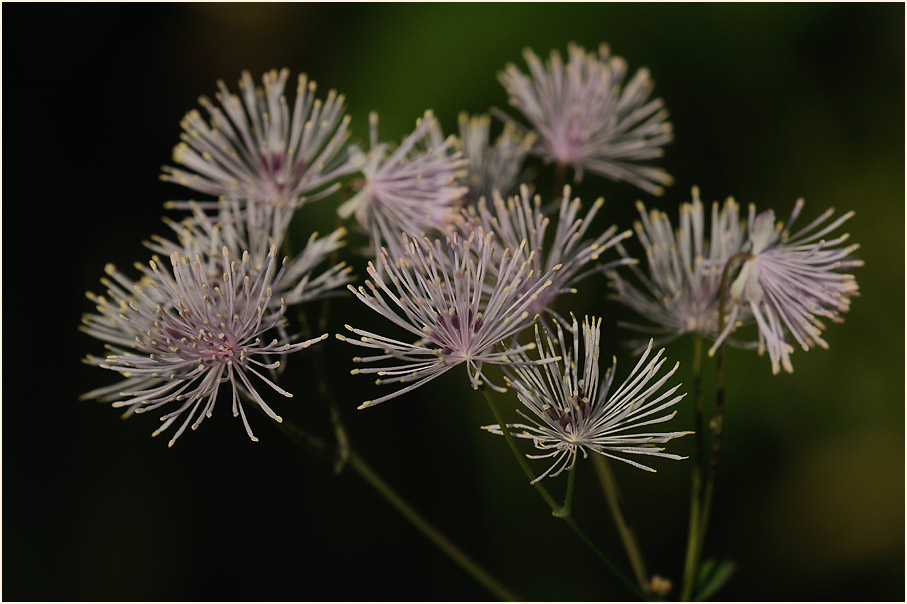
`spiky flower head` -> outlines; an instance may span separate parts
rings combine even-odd
[[[459,180],[466,175],[465,162],[456,148],[456,138],[452,136],[444,139],[439,124],[431,111],[427,111],[416,123],[416,128],[399,146],[392,150],[389,144],[378,142],[378,113],[370,113],[370,150],[366,153],[353,146],[351,156],[358,165],[364,178],[360,190],[338,208],[338,214],[345,219],[354,215],[358,222],[372,237],[376,252],[382,245],[390,247],[393,252],[404,252],[398,249],[401,232],[416,238],[443,229],[455,218],[457,209],[468,188],[459,185]]]
[[[475,203],[482,198],[490,201],[495,193],[505,197],[514,192],[520,176],[525,158],[537,139],[534,133],[520,134],[512,124],[505,122],[503,131],[491,145],[490,132],[491,118],[487,115],[470,116],[463,111],[458,118],[459,132],[463,155],[468,161],[468,176],[466,180],[469,190],[467,197],[468,203]]]
[[[616,181],[625,181],[657,196],[674,181],[663,169],[639,163],[663,156],[663,146],[673,139],[672,126],[666,121],[668,114],[661,99],[648,100],[654,88],[648,69],[642,68],[626,83],[627,65],[622,57],[611,56],[608,46],[601,44],[597,55],[571,43],[566,64],[557,50],[552,51],[546,65],[529,49],[524,50],[524,57],[529,67],[530,76],[525,75],[511,63],[498,77],[510,96],[510,104],[520,110],[538,133],[540,140],[532,152],[554,163],[573,167],[577,181],[581,179],[585,170]]]
[[[486,384],[497,391],[503,389],[489,381],[483,372],[483,364],[509,365],[520,352],[534,348],[536,344],[518,345],[514,338],[536,319],[529,311],[539,294],[552,285],[551,276],[559,267],[539,277],[520,251],[507,249],[498,257],[494,254],[494,234],[478,228],[465,239],[455,233],[445,241],[402,237],[405,255],[394,258],[383,248],[377,259],[378,266],[370,262],[365,287],[349,288],[365,304],[417,339],[411,343],[346,326],[358,339],[337,335],[340,340],[380,352],[374,356],[354,358],[354,362],[367,364],[386,361],[391,364],[353,369],[353,374],[378,374],[377,384],[409,384],[395,392],[361,404],[360,409],[377,404],[409,392],[461,364],[465,364],[473,388]],[[483,292],[486,279],[493,269],[499,275],[490,294]],[[520,286],[527,281],[533,284],[525,290]],[[532,363],[549,362],[553,359],[541,359]]]
[[[647,325],[622,323],[627,327],[656,338],[661,345],[685,334],[693,334],[713,340],[718,334],[718,294],[722,271],[727,260],[741,249],[744,237],[738,204],[729,197],[721,207],[717,202],[712,204],[710,230],[706,231],[704,206],[701,201],[698,187],[692,187],[692,202],[681,204],[679,212],[679,225],[676,230],[666,213],[654,209],[647,211],[642,202],[636,203],[640,218],[633,226],[645,253],[647,272],[629,262],[635,281],[627,279],[617,271],[608,271],[615,299],[633,310],[651,323]],[[628,260],[633,256],[621,245],[618,250]],[[748,315],[737,316],[738,322]]]
[[[208,114],[209,122],[194,108],[181,121],[182,141],[174,148],[172,160],[186,169],[164,166],[161,178],[203,193],[291,207],[326,196],[337,189],[336,179],[355,170],[355,165],[348,161],[344,147],[350,117],[344,115],[344,97],[331,90],[324,101],[316,97],[316,83],[299,74],[295,101],[291,112],[284,93],[290,70],[270,70],[262,76],[262,87],[256,87],[250,74],[244,71],[239,81],[241,97],[231,93],[222,81],[218,81],[217,106],[204,96],[198,100]],[[173,202],[176,207],[183,207],[183,202]]]
[[[279,247],[284,243],[292,214],[269,204],[255,204],[245,203],[233,198],[225,198],[218,201],[216,214],[208,215],[198,203],[189,202],[188,207],[193,214],[178,222],[165,217],[164,221],[173,230],[177,240],[173,241],[164,237],[152,236],[146,246],[156,253],[166,257],[175,251],[191,258],[202,252],[207,258],[217,258],[222,247],[226,247],[231,257],[240,258],[246,250],[257,264],[256,270],[260,269],[272,245]],[[340,262],[326,269],[318,270],[333,252],[344,246],[346,230],[341,227],[325,237],[313,232],[302,251],[289,260],[285,259],[283,268],[273,286],[272,307],[279,307],[282,302],[290,306],[334,295],[338,289],[350,282],[350,269],[345,262]]]
[[[849,311],[851,298],[857,296],[859,288],[854,276],[840,271],[862,266],[864,261],[852,257],[859,244],[841,247],[849,238],[849,234],[825,238],[855,214],[849,212],[827,223],[834,213],[833,209],[828,210],[806,226],[792,235],[790,230],[803,208],[805,201],[798,199],[787,223],[776,222],[774,212],[767,210],[757,215],[753,205],[749,206],[748,237],[745,248],[746,259],[729,292],[732,305],[728,324],[709,351],[711,355],[735,327],[735,319],[740,313],[751,312],[758,327],[760,353],[767,349],[774,375],[782,369],[793,372],[790,356],[794,349],[790,337],[805,351],[817,345],[826,349],[829,344],[821,337],[825,327],[822,318],[838,323],[843,322],[842,313]]]
[[[513,436],[530,440],[543,453],[527,456],[532,459],[553,458],[553,464],[532,482],[537,482],[547,476],[555,476],[572,468],[580,452],[585,459],[590,451],[625,462],[635,467],[653,472],[653,468],[630,458],[637,456],[652,456],[678,460],[684,457],[664,451],[659,445],[692,432],[646,432],[639,429],[671,420],[677,411],[670,411],[686,394],[675,395],[681,384],[660,391],[677,369],[679,362],[663,375],[658,376],[665,361],[663,348],[651,357],[651,342],[625,381],[612,391],[616,365],[616,357],[601,381],[599,367],[600,319],[584,319],[581,332],[574,316],[572,325],[573,349],[567,350],[564,335],[559,324],[557,344],[548,335],[544,346],[536,328],[536,340],[540,354],[559,355],[564,361],[543,366],[527,364],[528,358],[523,352],[517,359],[524,362],[507,367],[508,385],[512,386],[528,413],[517,411],[529,424],[506,424]],[[503,435],[500,424],[483,427],[494,434]],[[580,356],[580,336],[584,353]]]
[[[619,232],[614,224],[593,238],[584,239],[597,213],[604,203],[604,198],[599,198],[592,204],[585,216],[581,217],[582,203],[579,198],[571,198],[571,186],[565,186],[561,200],[553,240],[545,241],[551,219],[543,212],[540,195],[531,196],[527,187],[521,184],[519,194],[505,200],[498,195],[494,195],[492,208],[487,201],[480,201],[476,208],[468,208],[462,230],[467,232],[479,225],[487,231],[494,232],[504,249],[521,249],[537,275],[549,273],[556,266],[562,267],[551,275],[552,286],[539,293],[530,309],[530,313],[551,314],[566,325],[566,321],[553,309],[554,302],[562,293],[576,293],[575,285],[588,275],[614,267],[613,263],[590,267],[591,263],[599,261],[600,255],[633,234],[629,231]],[[633,261],[620,259],[615,262],[621,264]],[[531,287],[531,282],[524,282],[524,287]]]
[[[217,258],[198,253],[194,259],[173,252],[167,264],[154,257],[147,266],[140,266],[143,275],[136,283],[110,265],[105,269],[110,279],[103,279],[109,297],[88,295],[96,303],[98,313],[83,317],[83,331],[107,343],[109,354],[103,359],[88,356],[85,362],[120,373],[125,380],[82,395],[125,408],[124,417],[168,407],[172,409],[161,416],[161,426],[151,435],[156,436],[180,419],[180,423],[168,446],[172,446],[189,425],[195,429],[212,414],[223,382],[230,385],[233,415],[241,417],[249,437],[256,442],[240,399],[249,396],[272,420],[283,421],[264,400],[252,380],[262,383],[284,396],[293,396],[264,375],[281,364],[274,357],[294,353],[324,339],[326,335],[295,344],[267,336],[283,319],[285,304],[272,308],[273,284],[278,281],[280,272],[274,246],[259,268],[246,252],[238,260],[224,247]],[[212,278],[213,268],[220,268],[220,277]]]

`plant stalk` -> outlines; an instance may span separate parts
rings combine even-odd
[[[572,511],[566,504],[562,506],[557,503],[545,487],[538,482],[534,482],[532,485],[551,510],[553,516],[561,518],[599,558],[612,573],[633,593],[642,600],[646,599],[645,595],[594,543],[579,526],[573,516]],[[535,477],[525,458],[520,452],[515,441],[490,393],[485,387],[481,389],[508,445],[513,453],[515,458],[529,480],[533,481]],[[572,487],[568,480],[568,497],[572,505]],[[574,475],[572,469],[570,473],[571,479]]]
[[[349,466],[353,469],[380,494],[405,518],[442,551],[478,582],[502,601],[519,601],[519,598],[483,569],[461,550],[436,529],[423,517],[404,500],[379,476],[371,468],[355,450],[349,450]]]
[[[705,464],[704,419],[702,383],[702,340],[698,335],[694,335],[693,340],[694,347],[693,354],[693,394],[695,414],[695,429],[696,443],[694,464],[691,474],[690,511],[686,554],[685,559],[681,600],[688,601],[692,598],[700,552],[701,543],[699,539],[700,535],[702,512],[702,480]]]
[[[716,351],[716,399],[714,412],[709,425],[712,432],[712,442],[701,500],[695,549],[692,554],[693,558],[689,573],[685,573],[684,593],[692,594],[706,536],[714,494],[717,466],[723,433],[725,394],[725,345],[723,341]],[[719,289],[718,322],[718,334],[723,333],[725,326],[725,315],[727,304],[728,280],[731,267],[736,261],[751,258],[749,252],[738,252],[729,257],[723,269]],[[691,510],[691,521],[693,515]]]
[[[520,601],[517,596],[481,567],[447,538],[409,504],[382,478],[374,471],[356,451],[348,448],[348,465],[396,510],[436,546],[479,583],[502,601]],[[291,439],[317,458],[327,461],[337,458],[331,454],[329,445],[316,436],[309,434],[291,422],[284,420],[279,426]]]
[[[649,592],[648,575],[643,556],[634,531],[623,513],[622,499],[615,476],[606,458],[600,455],[593,455],[593,463],[611,515],[632,567],[637,581],[641,590],[645,593]]]

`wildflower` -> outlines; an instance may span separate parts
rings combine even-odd
[[[456,140],[453,136],[443,139],[438,123],[431,111],[426,111],[423,117],[417,121],[415,130],[394,150],[390,151],[389,145],[378,141],[378,116],[374,112],[370,114],[370,149],[367,154],[354,147],[350,154],[360,167],[364,180],[361,189],[338,208],[338,214],[345,219],[353,215],[361,226],[372,234],[376,252],[383,244],[398,252],[401,232],[414,237],[445,228],[456,215],[456,210],[467,190],[456,182],[465,175],[465,164],[456,148]]]
[[[538,295],[552,284],[549,273],[539,279],[534,275],[531,262],[524,259],[521,250],[513,251],[506,249],[501,256],[497,283],[488,296],[483,295],[483,284],[492,267],[494,235],[479,228],[464,239],[455,233],[445,241],[402,237],[405,255],[399,258],[391,258],[384,248],[377,258],[378,266],[369,263],[368,272],[372,279],[358,289],[347,286],[363,303],[418,339],[410,343],[347,326],[348,330],[360,337],[356,340],[339,334],[337,339],[380,351],[376,356],[354,358],[354,363],[397,362],[391,365],[353,369],[352,374],[378,374],[377,384],[390,383],[410,384],[392,393],[364,403],[358,408],[370,407],[408,392],[464,363],[473,388],[486,384],[496,390],[504,390],[489,381],[483,372],[483,364],[510,364],[519,352],[534,348],[534,343],[522,346],[513,343],[509,349],[499,349],[498,345],[520,333],[536,319],[529,311]],[[528,279],[534,285],[523,292],[519,286]],[[541,359],[532,363],[550,362],[552,359]]]
[[[640,285],[635,285],[613,270],[608,273],[615,292],[614,298],[651,322],[654,325],[622,324],[635,330],[655,336],[662,345],[687,333],[714,339],[718,334],[718,294],[722,271],[727,260],[742,248],[743,238],[738,204],[729,197],[720,209],[717,201],[712,205],[710,232],[706,240],[704,209],[698,187],[692,187],[692,201],[681,205],[679,213],[679,228],[675,231],[666,213],[654,209],[648,212],[642,203],[636,203],[640,218],[633,226],[645,252],[648,269],[647,274],[631,263],[630,267]],[[631,258],[622,245],[618,249],[625,258]]]
[[[176,233],[177,243],[155,235],[145,245],[156,253],[167,256],[176,251],[185,256],[192,257],[201,252],[208,258],[217,258],[221,247],[226,247],[232,257],[240,257],[247,250],[256,268],[260,269],[271,247],[283,245],[292,214],[269,204],[247,204],[233,198],[218,201],[216,215],[208,216],[197,202],[187,202],[192,215],[179,222],[164,218],[165,223]],[[313,232],[302,251],[290,260],[286,260],[279,277],[273,285],[272,307],[279,307],[282,302],[290,306],[330,296],[341,286],[349,283],[351,269],[342,261],[313,276],[316,269],[336,250],[343,247],[346,230],[341,227],[324,238]]]
[[[532,79],[510,63],[498,78],[509,93],[511,104],[522,112],[539,134],[540,140],[532,152],[562,166],[572,166],[577,180],[582,178],[584,170],[615,180],[628,182],[652,194],[659,195],[674,181],[663,169],[637,163],[664,155],[662,147],[673,139],[672,126],[666,119],[668,114],[661,99],[648,100],[654,87],[648,69],[641,69],[624,85],[627,66],[623,58],[610,55],[607,45],[600,45],[598,56],[572,44],[568,48],[569,59],[565,65],[558,51],[552,51],[546,67],[529,48],[523,51]]]
[[[626,380],[615,391],[611,390],[616,364],[616,357],[600,384],[599,363],[600,319],[585,319],[582,328],[584,356],[580,362],[580,332],[574,316],[572,326],[573,348],[568,352],[561,328],[557,325],[562,363],[547,364],[543,367],[529,364],[524,352],[515,357],[520,363],[507,367],[508,382],[530,414],[518,410],[518,414],[532,424],[506,424],[513,436],[532,440],[535,447],[545,453],[526,456],[532,459],[555,458],[550,467],[531,482],[536,483],[547,475],[554,477],[573,467],[580,451],[585,459],[591,451],[651,472],[655,470],[626,456],[647,455],[677,460],[684,458],[656,446],[692,432],[639,432],[639,428],[671,420],[677,411],[666,412],[686,395],[673,396],[681,384],[658,393],[679,367],[679,363],[661,377],[656,377],[665,361],[663,348],[650,359],[651,342]],[[482,427],[493,434],[503,435],[500,424]],[[555,343],[546,335],[548,354],[556,354]],[[536,342],[540,351],[546,350],[536,327]]]
[[[851,298],[858,295],[858,285],[853,274],[840,274],[839,270],[862,266],[863,262],[850,256],[859,248],[858,244],[835,248],[849,239],[849,233],[830,239],[823,239],[855,214],[851,211],[826,224],[834,213],[833,209],[828,210],[804,228],[791,235],[790,229],[802,210],[805,201],[798,199],[787,223],[775,222],[774,211],[768,210],[756,216],[754,205],[749,207],[747,258],[729,291],[732,305],[728,325],[719,336],[710,350],[711,355],[734,328],[734,320],[739,313],[749,310],[755,318],[758,328],[760,354],[767,348],[774,375],[782,368],[789,373],[793,371],[790,356],[794,349],[787,339],[787,332],[805,351],[816,345],[827,349],[829,344],[821,337],[825,326],[820,317],[839,323],[843,321],[841,314],[849,310]]]
[[[181,418],[181,423],[169,443],[171,447],[189,425],[195,430],[213,412],[221,383],[230,383],[233,415],[241,417],[250,438],[256,442],[239,397],[248,395],[272,420],[283,421],[267,404],[251,381],[253,376],[283,396],[292,396],[260,371],[277,369],[281,361],[271,361],[272,355],[288,355],[322,340],[328,335],[297,343],[262,338],[282,320],[286,305],[271,308],[272,288],[279,275],[276,247],[272,247],[262,268],[256,269],[247,253],[235,260],[224,246],[219,259],[197,254],[194,260],[173,252],[169,271],[156,256],[142,269],[143,277],[135,283],[110,265],[105,269],[111,280],[103,279],[109,298],[89,294],[100,314],[83,317],[83,331],[107,343],[110,354],[104,359],[87,356],[86,363],[119,372],[126,380],[88,393],[82,398],[94,398],[127,409],[123,417],[155,410],[174,401],[179,407],[161,416],[162,425],[151,434],[155,437]],[[221,268],[221,278],[211,278],[212,266]]]
[[[604,203],[604,198],[597,199],[583,218],[577,218],[583,204],[578,197],[571,200],[571,187],[565,186],[561,201],[554,238],[548,245],[545,238],[550,219],[543,214],[539,195],[530,198],[528,187],[521,185],[519,195],[505,200],[498,195],[493,196],[493,212],[483,199],[476,209],[468,211],[465,229],[473,229],[478,223],[487,231],[493,231],[507,249],[519,249],[522,241],[527,242],[523,249],[536,275],[548,274],[556,265],[562,268],[551,275],[552,286],[540,293],[529,309],[530,313],[549,313],[566,325],[567,323],[553,308],[554,301],[563,293],[576,293],[574,285],[590,274],[613,267],[614,262],[598,267],[586,268],[590,263],[598,260],[601,254],[633,234],[629,231],[617,233],[617,227],[612,225],[593,239],[583,240],[595,216]],[[624,264],[632,260],[617,260],[615,264]],[[525,281],[523,287],[531,287],[531,282]]]
[[[469,161],[467,182],[469,189],[467,198],[470,203],[475,203],[481,198],[491,200],[495,192],[505,198],[514,190],[526,156],[537,138],[532,132],[523,136],[509,123],[505,123],[503,132],[498,136],[493,145],[490,144],[490,127],[491,121],[489,115],[469,116],[464,111],[458,118],[461,145],[464,157]]]
[[[210,126],[196,109],[192,110],[182,120],[182,141],[173,150],[173,160],[187,169],[165,166],[161,178],[216,197],[229,196],[293,208],[304,202],[321,198],[338,189],[337,178],[354,171],[355,166],[348,161],[343,150],[350,118],[343,114],[344,97],[331,90],[324,101],[315,98],[316,84],[301,73],[298,78],[297,94],[291,115],[284,92],[290,71],[269,71],[262,76],[263,88],[255,86],[249,72],[243,72],[239,84],[242,98],[231,93],[222,81],[218,81],[218,108],[205,96],[198,100],[210,116]],[[185,209],[186,202],[172,202],[171,206]]]

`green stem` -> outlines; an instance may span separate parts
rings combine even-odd
[[[519,601],[513,593],[483,569],[432,525],[383,480],[365,461],[356,451],[347,448],[348,465],[383,497],[396,510],[418,530],[478,582],[485,587],[499,599],[505,601]],[[331,453],[329,445],[319,438],[306,432],[294,424],[285,420],[278,427],[304,449],[315,457],[327,462],[337,458]]]
[[[326,371],[321,354],[311,354],[313,369],[316,376],[316,386],[321,397],[327,404],[332,425],[337,443],[337,449],[334,468],[335,473],[340,473],[349,459],[350,443],[334,396],[324,376]],[[300,308],[298,315],[302,328],[303,340],[312,337],[310,325],[305,312]]]
[[[636,538],[635,533],[623,514],[622,498],[612,469],[606,458],[600,455],[593,455],[593,462],[598,478],[615,525],[633,569],[635,576],[640,588],[644,593],[648,593],[648,575],[640,547]]]
[[[709,423],[712,433],[712,441],[701,501],[701,510],[697,525],[698,527],[695,550],[689,576],[691,583],[695,581],[708,527],[714,494],[717,466],[723,433],[725,394],[725,346],[723,341],[716,353],[716,401],[713,416]],[[725,325],[725,318],[728,290],[728,280],[731,267],[736,261],[751,258],[748,252],[739,252],[731,256],[726,262],[722,272],[719,290],[718,321],[718,334],[724,333]],[[684,593],[694,588],[685,586]]]
[[[482,392],[497,422],[500,427],[505,440],[513,453],[518,463],[530,481],[534,481],[535,477],[525,458],[520,452],[517,446],[514,438],[507,427],[500,412],[487,388],[482,388]],[[550,509],[553,515],[563,517],[564,508],[557,503],[545,487],[539,482],[531,482],[533,486]]]
[[[576,474],[576,464],[575,462],[568,472],[568,480],[564,504],[562,510],[565,517],[571,516],[572,512],[573,499],[575,490]]]
[[[694,464],[691,475],[690,514],[681,600],[688,601],[692,598],[692,594],[695,584],[695,576],[700,554],[701,543],[699,539],[700,534],[702,511],[702,478],[705,461],[704,452],[705,448],[704,437],[704,419],[702,385],[702,340],[698,335],[694,335],[693,340],[694,345],[693,358],[693,394],[695,413],[696,450]]]
[[[591,540],[575,521],[571,510],[566,504],[562,506],[558,504],[545,487],[538,482],[534,482],[532,485],[551,510],[553,516],[563,519],[570,527],[592,550],[612,573],[633,593],[643,600],[647,599],[645,595]],[[534,481],[535,477],[525,458],[520,452],[499,410],[487,388],[481,389],[508,445],[513,453],[516,460],[530,481]],[[568,479],[568,496],[572,501],[571,488]],[[571,470],[570,477],[575,476]]]
[[[381,495],[404,517],[463,569],[498,598],[504,601],[519,601],[515,595],[478,565],[427,521],[392,489],[387,483],[376,474],[356,452],[351,450],[349,454],[349,466],[353,469]]]

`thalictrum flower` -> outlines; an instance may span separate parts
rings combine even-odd
[[[625,462],[638,468],[654,472],[653,468],[629,458],[635,456],[653,456],[677,460],[684,458],[656,446],[692,432],[646,432],[639,429],[671,420],[677,411],[667,411],[686,395],[675,395],[681,384],[660,391],[680,364],[658,377],[664,361],[664,348],[651,357],[651,342],[625,381],[612,391],[616,365],[616,357],[601,381],[599,369],[600,319],[584,319],[581,333],[574,316],[572,325],[573,349],[567,350],[561,326],[557,325],[559,346],[546,335],[547,344],[543,344],[536,328],[536,340],[540,354],[560,355],[564,362],[533,366],[524,352],[514,358],[522,363],[506,367],[507,380],[528,412],[516,411],[531,424],[506,424],[513,436],[532,440],[535,447],[545,453],[526,456],[532,459],[553,458],[552,465],[532,482],[537,482],[546,476],[555,476],[572,468],[579,452],[585,459],[590,451]],[[494,434],[503,435],[500,424],[482,427]],[[580,332],[582,336],[583,357],[580,352]]]
[[[608,46],[600,45],[598,55],[572,44],[568,48],[568,60],[565,65],[558,51],[552,51],[546,66],[529,48],[523,52],[531,74],[529,78],[511,63],[498,76],[510,96],[510,103],[524,114],[541,138],[532,152],[554,163],[573,167],[577,180],[581,179],[585,170],[618,181],[625,181],[655,195],[661,195],[664,186],[672,184],[673,180],[663,169],[638,163],[663,156],[663,146],[672,140],[672,129],[662,99],[648,100],[654,88],[648,69],[641,69],[625,84],[627,65],[623,58],[610,55]]]
[[[775,222],[774,211],[768,210],[756,215],[754,205],[749,207],[747,258],[730,289],[731,310],[728,325],[715,342],[709,354],[714,353],[734,327],[734,320],[742,312],[751,312],[758,326],[760,353],[767,349],[775,375],[782,369],[793,372],[790,356],[794,349],[788,340],[787,333],[805,351],[816,345],[826,349],[829,344],[821,337],[825,326],[822,317],[837,323],[844,321],[841,314],[849,310],[851,298],[858,295],[858,285],[854,276],[839,271],[864,265],[862,261],[851,257],[860,245],[839,246],[849,239],[848,233],[829,239],[824,238],[854,215],[849,212],[826,224],[835,212],[831,208],[805,227],[791,235],[790,229],[802,210],[804,202],[801,198],[796,203],[787,223]]]
[[[546,242],[546,235],[550,220],[542,211],[540,195],[530,196],[528,188],[522,184],[519,195],[504,200],[497,194],[493,199],[493,209],[483,200],[474,208],[469,208],[463,230],[468,231],[480,225],[487,231],[493,231],[505,249],[523,249],[537,276],[548,274],[556,265],[562,268],[551,276],[552,286],[539,293],[534,303],[529,309],[531,313],[549,313],[567,325],[566,321],[555,312],[553,304],[562,293],[576,293],[574,285],[590,274],[612,267],[614,262],[596,267],[588,266],[599,259],[601,254],[631,235],[630,231],[619,232],[613,225],[594,238],[584,239],[597,213],[605,201],[601,197],[593,203],[584,217],[578,217],[583,206],[579,198],[571,199],[571,187],[564,186],[553,240]],[[615,264],[624,264],[633,260],[617,260]],[[528,280],[523,287],[530,287]]]
[[[344,97],[331,90],[324,101],[315,97],[316,85],[303,74],[298,77],[297,92],[291,113],[284,92],[290,71],[269,71],[262,76],[263,87],[256,87],[249,72],[243,72],[239,84],[242,98],[231,93],[222,81],[218,81],[217,106],[204,96],[198,100],[209,115],[210,125],[197,110],[191,110],[182,121],[182,141],[173,150],[173,160],[187,169],[164,166],[162,179],[180,184],[199,192],[291,207],[326,196],[338,188],[337,179],[355,170],[355,165],[348,162],[343,146],[348,137],[349,116],[344,115]],[[185,208],[185,202],[170,202],[173,207]]]
[[[146,246],[156,253],[167,256],[175,251],[184,256],[193,257],[200,252],[209,258],[217,258],[222,247],[226,247],[232,257],[239,258],[247,250],[256,267],[261,268],[272,245],[281,247],[287,234],[292,214],[269,204],[250,204],[231,198],[218,202],[216,215],[206,214],[198,203],[190,202],[187,206],[193,214],[179,222],[163,218],[177,235],[177,243],[159,236],[153,236]],[[344,246],[345,229],[341,227],[325,237],[319,237],[317,232],[312,234],[302,251],[289,260],[285,259],[279,278],[273,285],[272,307],[276,307],[285,302],[289,306],[315,300],[335,294],[338,288],[350,282],[350,269],[345,262],[340,262],[320,272],[315,271],[334,251]]]
[[[354,215],[361,226],[371,234],[376,252],[382,245],[387,246],[396,254],[404,252],[398,249],[401,232],[416,237],[444,229],[455,217],[458,206],[468,189],[459,185],[458,180],[466,175],[465,162],[456,148],[456,137],[443,138],[438,122],[431,111],[426,111],[423,117],[417,121],[415,130],[395,149],[378,140],[378,116],[374,112],[370,114],[370,149],[367,154],[353,146],[351,156],[360,168],[364,178],[360,190],[339,207],[338,213],[343,219]]]
[[[717,202],[712,205],[710,231],[706,233],[704,209],[697,186],[692,188],[692,202],[681,204],[679,212],[679,228],[675,230],[667,214],[655,209],[647,211],[642,202],[636,204],[641,219],[634,224],[637,237],[644,248],[648,271],[644,271],[634,264],[630,264],[636,283],[626,279],[617,271],[608,272],[616,299],[649,321],[650,325],[621,323],[637,331],[655,336],[661,345],[687,333],[706,338],[715,338],[718,334],[718,294],[722,270],[729,257],[742,249],[743,237],[738,204],[730,197],[720,208]],[[618,249],[626,259],[632,257],[622,245]]]
[[[505,123],[503,131],[495,140],[493,146],[490,141],[490,130],[491,120],[488,115],[469,116],[464,112],[459,115],[458,122],[463,155],[469,161],[467,183],[469,190],[467,198],[470,203],[475,203],[481,198],[491,200],[495,192],[505,198],[514,191],[523,166],[525,158],[537,138],[533,133],[522,135],[509,123]]]
[[[539,279],[534,273],[531,262],[524,259],[522,251],[505,249],[499,258],[499,266],[491,267],[498,257],[493,253],[494,235],[479,228],[464,239],[455,234],[445,241],[402,237],[405,255],[394,259],[383,248],[375,264],[369,263],[368,272],[371,277],[360,289],[347,286],[365,304],[417,339],[412,343],[347,326],[359,339],[336,335],[341,341],[380,351],[376,356],[354,358],[354,362],[367,364],[388,361],[387,365],[354,369],[353,374],[378,374],[378,383],[409,384],[388,395],[363,403],[359,409],[377,404],[409,392],[461,364],[465,364],[473,388],[485,384],[496,390],[503,390],[490,382],[483,372],[483,364],[512,364],[515,355],[536,345],[502,344],[518,335],[536,319],[529,311],[539,294],[552,285],[551,276],[557,267]],[[499,275],[492,292],[483,295],[483,285],[492,269]],[[519,286],[526,280],[534,284],[525,291]],[[553,359],[541,359],[532,363],[549,362]]]
[[[85,362],[120,373],[125,380],[82,395],[127,408],[124,417],[168,406],[177,408],[161,416],[162,425],[151,435],[156,436],[180,419],[181,423],[169,443],[171,447],[188,426],[196,429],[213,412],[222,383],[230,384],[233,416],[240,416],[251,439],[257,441],[246,418],[240,396],[249,396],[272,420],[283,421],[264,400],[251,380],[255,379],[288,398],[292,396],[263,373],[281,365],[272,356],[292,354],[324,339],[327,334],[304,342],[292,343],[265,336],[283,320],[285,304],[272,308],[273,285],[280,277],[275,247],[271,248],[264,265],[256,268],[247,252],[238,260],[224,247],[219,258],[198,253],[194,260],[175,252],[169,257],[169,268],[156,257],[142,270],[143,276],[136,283],[110,265],[105,269],[110,279],[103,279],[109,297],[88,295],[96,303],[98,313],[83,317],[83,331],[107,343],[110,354],[103,359],[88,356]],[[220,268],[220,277],[212,277],[214,267]]]

